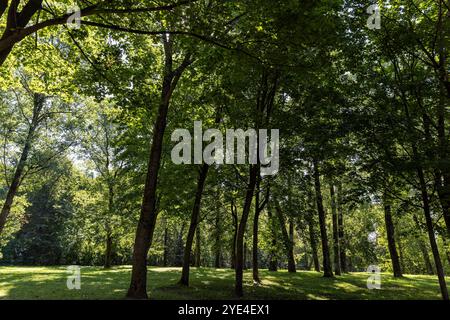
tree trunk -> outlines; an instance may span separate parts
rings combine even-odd
[[[425,265],[427,272],[427,274],[431,275],[435,275],[428,252],[428,251],[424,242],[422,239],[420,239],[418,240],[420,249],[421,250]]]
[[[342,186],[340,182],[339,182],[337,186],[337,200],[338,222],[338,232],[339,250],[340,262],[341,272],[346,273],[347,271],[346,261],[345,242],[344,234],[343,213],[342,188]]]
[[[260,199],[260,178],[258,175],[256,183],[255,206],[255,210],[253,224],[253,231],[252,254],[252,266],[253,284],[260,284],[258,260],[258,229],[260,210],[259,211]]]
[[[338,225],[338,217],[336,205],[336,200],[334,186],[332,182],[330,185],[330,193],[332,213],[332,218],[333,240],[333,247],[334,267],[334,271],[336,275],[341,275],[341,271],[340,254],[339,246]]]
[[[444,247],[445,253],[447,260],[447,261],[450,266],[450,252],[449,248],[450,249],[447,242],[445,235],[442,235],[442,239]]]
[[[443,172],[436,166],[433,171],[434,175],[434,183],[442,210],[447,233],[447,236],[450,237],[450,176],[444,172]],[[441,93],[441,98],[438,109],[438,128],[439,148],[439,152],[428,152],[427,156],[430,162],[443,162],[447,161],[446,150],[447,143],[445,140],[445,123],[444,119],[445,111],[442,107],[442,90]],[[430,127],[431,127],[431,121],[425,110],[419,100],[418,101],[421,108],[422,106],[422,120],[425,136],[425,141],[428,146],[433,146],[434,143]]]
[[[395,234],[396,240],[396,244],[398,248],[399,257],[400,261],[400,264],[401,270],[406,270],[404,257],[403,252],[403,247],[401,239],[398,235],[399,234]]]
[[[294,257],[294,250],[295,242],[294,227],[294,223],[292,218],[293,217],[289,218],[288,226],[289,230],[289,240],[291,245],[292,257]],[[295,268],[295,261],[293,258],[294,264],[294,270]]]
[[[423,256],[424,261],[427,272],[430,275],[434,275],[435,273],[432,266],[428,252],[428,248],[427,248],[425,243],[419,235],[417,238],[418,243]],[[415,226],[420,233],[423,229],[418,220],[417,216],[413,214],[413,219],[415,223]]]
[[[200,268],[201,264],[201,239],[200,228],[197,228],[195,234],[195,238],[196,238],[195,242],[194,259],[194,265],[196,268]]]
[[[244,236],[244,247],[243,264],[243,269],[246,270],[248,269],[248,249],[247,242],[245,240],[245,234]]]
[[[350,255],[348,263],[348,266],[349,272],[353,272],[354,269],[353,266],[352,256]]]
[[[391,209],[391,205],[385,202],[384,207],[384,211],[386,230],[387,235],[388,247],[392,263],[394,277],[402,277],[402,269],[400,263],[399,257],[397,251],[395,240],[395,234],[394,225],[392,220]]]
[[[313,198],[312,189],[308,187],[307,193],[308,207],[306,218],[308,226],[309,236],[312,256],[312,260],[314,264],[314,268],[316,272],[320,272],[320,265],[317,244],[317,237],[315,227],[314,218],[315,206]],[[310,183],[312,181],[309,181],[309,185]]]
[[[152,145],[150,155],[144,191],[144,195],[142,204],[140,217],[137,228],[133,252],[133,263],[131,281],[127,296],[128,298],[143,299],[148,299],[146,290],[147,278],[147,256],[153,236],[157,215],[155,208],[156,200],[156,189],[161,157],[163,137],[166,125],[166,121],[168,105],[168,101],[165,97],[169,91],[169,84],[166,79],[163,90],[163,101],[160,105],[157,119],[153,131]]]
[[[312,264],[309,259],[309,249],[307,244],[305,243],[304,247],[305,251],[304,258],[304,262],[305,268],[303,269],[309,271],[311,268]]]
[[[312,254],[312,259],[314,264],[314,268],[316,272],[320,272],[320,265],[318,253],[317,244],[316,233],[314,229],[314,225],[312,220],[310,217],[308,220],[308,225],[310,242]]]
[[[113,246],[112,239],[112,232],[111,227],[109,221],[106,224],[106,231],[107,235],[106,239],[105,260],[105,264],[104,266],[106,269],[111,268],[112,250],[112,244]],[[109,178],[108,180],[108,212],[110,217],[113,215],[114,211],[114,187],[111,180]],[[107,159],[107,163],[106,167],[108,171],[109,169],[109,153],[108,151]],[[108,149],[110,147],[107,147],[107,151]],[[109,140],[108,143],[109,145]]]
[[[231,210],[233,222],[233,233],[231,247],[231,268],[234,269],[236,268],[236,244],[238,225],[238,220],[237,209],[235,205],[234,200],[232,200],[231,205]]]
[[[216,269],[221,268],[222,266],[222,258],[220,246],[217,250],[216,248],[215,259],[214,265]]]
[[[215,227],[215,233],[216,231],[215,238],[215,259],[214,264],[215,268],[221,268],[222,266],[221,256],[222,256],[221,234],[220,206],[219,208],[219,206],[216,208]]]
[[[436,109],[437,115],[437,134],[439,143],[438,154],[441,163],[448,163],[449,155],[449,143],[446,131],[447,126],[446,122],[448,118],[448,108],[450,101],[450,83],[448,69],[448,42],[447,38],[448,34],[448,22],[449,18],[448,11],[448,1],[439,1],[439,11],[438,20],[436,26],[436,35],[439,64],[434,64],[439,83],[439,102]],[[438,193],[443,212],[444,219],[447,230],[447,234],[450,238],[450,173],[447,166],[441,170],[442,174],[442,186],[438,188]]]
[[[13,48],[12,45],[11,47],[5,48],[5,49],[0,51],[0,67],[2,66],[11,52]]]
[[[296,271],[296,266],[293,251],[293,244],[290,239],[289,235],[286,229],[286,222],[278,202],[276,200],[275,204],[275,207],[277,215],[281,229],[283,237],[283,241],[288,259],[288,272],[295,273]]]
[[[323,207],[323,203],[321,190],[320,175],[317,160],[314,160],[313,163],[314,169],[313,167],[314,173],[314,182],[316,194],[317,209],[318,211],[320,230],[323,257],[323,261],[324,277],[333,277],[333,274],[330,259],[330,255],[328,243],[328,239],[326,227],[326,216],[325,211]]]
[[[423,207],[427,230],[432,251],[439,282],[441,293],[444,300],[449,300],[448,290],[447,289],[444,272],[435,236],[433,222],[431,215],[430,205],[428,191],[423,169],[420,160],[421,160],[416,146],[416,140],[412,140],[411,144],[413,156],[413,160],[416,164],[416,171],[419,179],[419,183]],[[440,139],[444,138],[445,141],[445,128],[444,124],[445,106],[442,102],[442,98],[438,106],[438,135],[440,144],[439,153],[442,156],[446,159],[446,148],[447,142]],[[402,99],[405,115],[408,122],[408,127],[411,131],[414,125],[411,120],[409,112],[408,103],[405,97],[405,93],[402,90]],[[396,67],[396,74],[398,77],[398,70]],[[441,99],[442,97],[442,85],[441,87]]]
[[[105,257],[105,261],[104,268],[107,269],[111,268],[112,250],[112,237],[109,233],[106,238],[106,242]]]
[[[236,242],[236,268],[235,272],[236,276],[235,283],[235,292],[238,297],[243,297],[243,282],[244,252],[244,236],[248,218],[250,212],[253,195],[259,170],[257,165],[250,165],[249,172],[249,181],[247,187],[243,210],[238,230]]]
[[[7,219],[9,215],[16,195],[19,189],[23,174],[31,147],[35,132],[41,120],[41,112],[45,102],[45,98],[42,94],[35,93],[33,99],[33,114],[32,118],[20,157],[15,169],[13,177],[8,189],[0,214],[0,236],[5,226]]]
[[[175,255],[174,264],[177,267],[182,267],[183,265],[184,259],[183,261],[184,255],[184,244],[183,239],[184,231],[186,226],[186,222],[184,221],[183,221],[178,232],[174,250]]]
[[[132,268],[132,272],[130,284],[127,294],[127,298],[136,299],[147,299],[147,257],[150,247],[155,227],[157,215],[156,206],[156,193],[161,157],[164,133],[166,128],[167,120],[167,115],[171,97],[180,77],[182,73],[192,62],[188,54],[182,64],[174,71],[172,71],[172,46],[171,37],[166,34],[162,36],[165,54],[165,68],[162,89],[157,117],[153,128],[152,143],[150,151],[140,216],[136,233],[133,251]]]
[[[42,9],[42,0],[32,0],[34,1],[29,1],[19,10],[19,1],[13,1],[12,0],[8,8],[8,1],[6,1],[6,6],[3,6],[0,17],[1,19],[3,14],[7,9],[8,15],[6,21],[7,23],[4,29],[4,31],[0,39],[2,43],[2,48],[0,51],[0,67],[1,67],[11,52],[15,44],[20,42],[26,35],[20,32],[26,27],[35,15],[35,13]],[[13,19],[10,19],[9,15],[13,15]]]
[[[441,293],[444,300],[449,300],[448,292],[445,280],[444,272],[435,236],[432,218],[431,217],[428,192],[426,188],[426,184],[425,179],[422,168],[418,166],[417,171],[420,183],[420,187],[422,199],[424,213],[427,227],[428,234],[433,255],[437,274],[438,276]]]
[[[167,267],[168,263],[168,249],[169,233],[167,225],[165,225],[164,232],[164,243],[163,260],[163,267]]]
[[[259,274],[258,255],[258,227],[259,217],[260,213],[256,209],[253,224],[253,241],[252,258],[253,280],[254,284],[259,284],[260,282]]]
[[[200,218],[201,198],[202,200],[203,191],[209,168],[209,165],[203,164],[200,171],[197,185],[197,189],[195,197],[193,209],[191,217],[190,224],[185,246],[184,252],[182,274],[179,283],[185,286],[189,286],[189,277],[190,261],[192,246],[195,234],[199,235],[198,230],[198,225]],[[199,247],[199,240],[197,236],[196,243],[196,248]],[[197,268],[198,266],[197,254],[196,251],[196,262],[195,264]]]
[[[271,243],[271,247],[269,257],[269,263],[268,270],[272,272],[276,272],[278,268],[278,263],[276,250],[277,244],[277,238],[275,232],[275,222],[273,218],[272,211],[272,209],[270,201],[268,201],[267,206],[267,212],[269,220],[270,227]]]

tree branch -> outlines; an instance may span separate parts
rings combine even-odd
[[[17,26],[21,28],[24,28],[28,23],[31,19],[34,14],[42,8],[42,0],[29,0],[25,5],[22,10],[18,15],[18,19]]]
[[[2,17],[8,6],[8,0],[0,0],[0,18]]]
[[[186,1],[182,1],[168,5],[154,7],[144,8],[140,8],[118,9],[111,9],[103,8],[105,9],[100,8],[96,9],[91,13],[94,14],[116,14],[139,13],[151,12],[160,11],[169,11],[181,6],[192,3],[197,1],[199,0],[184,0]]]
[[[8,22],[6,32],[0,41],[0,51],[10,48],[27,36],[44,28],[51,26],[60,25],[65,23],[74,13],[69,13],[61,16],[46,20],[28,27],[26,27],[33,14],[41,8],[42,0],[29,0],[20,14],[20,24],[16,26],[17,7],[20,0],[13,0],[8,13]],[[80,17],[85,17],[100,14],[120,14],[157,11],[169,11],[177,7],[197,1],[197,0],[185,0],[170,5],[145,8],[113,9],[99,8],[99,4],[89,6],[80,10]],[[10,34],[7,34],[17,26],[21,27]]]

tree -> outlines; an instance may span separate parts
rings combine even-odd
[[[200,219],[200,209],[202,196],[205,183],[209,169],[209,164],[203,164],[199,170],[199,174],[197,186],[197,190],[195,196],[193,209],[188,233],[184,250],[183,265],[181,278],[179,283],[185,286],[189,286],[189,272],[191,252],[195,233],[199,223]],[[199,246],[199,243],[196,244]]]
[[[183,72],[193,61],[189,52],[179,66],[175,70],[173,67],[172,37],[167,34],[162,37],[164,47],[165,61],[161,97],[159,105],[157,118],[154,125],[153,132],[153,136],[149,159],[140,219],[137,228],[135,242],[133,252],[133,268],[130,286],[127,295],[128,298],[147,299],[146,284],[147,272],[146,261],[155,226],[157,215],[155,210],[156,200],[156,192],[158,177],[158,172],[160,167],[163,138],[167,121],[167,114],[170,102],[170,99]]]

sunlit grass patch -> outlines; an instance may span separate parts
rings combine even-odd
[[[245,299],[316,299],[320,300],[339,299],[374,299],[378,300],[387,299],[440,299],[439,285],[436,277],[423,275],[407,275],[403,278],[397,279],[386,273],[381,273],[381,290],[368,290],[366,285],[368,274],[364,273],[356,273],[346,274],[333,278],[324,278],[321,273],[310,271],[300,271],[296,273],[289,273],[284,270],[273,272],[265,270],[260,270],[261,285],[257,286],[253,284],[251,271],[244,271],[244,281]],[[109,269],[104,269],[100,267],[81,267],[81,290],[69,290],[66,285],[68,273],[66,266],[48,267],[9,267],[0,267],[0,299],[121,299],[125,296],[129,283],[131,271],[131,266],[120,266]],[[148,291],[151,299],[235,299],[233,292],[234,288],[234,271],[229,269],[191,268],[189,288],[183,287],[177,284],[181,274],[181,268],[150,268],[148,272]]]

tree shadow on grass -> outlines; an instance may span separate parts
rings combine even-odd
[[[244,299],[262,300],[267,299],[287,300],[320,299],[347,299],[351,300],[372,299],[440,299],[439,287],[436,277],[424,276],[407,276],[398,280],[387,274],[382,274],[381,290],[368,290],[366,286],[368,274],[358,273],[347,274],[334,278],[324,278],[321,273],[301,271],[293,274],[284,271],[272,272],[261,270],[260,275],[262,282],[260,286],[253,286],[251,271],[247,269],[244,273]],[[131,272],[131,266],[117,267],[106,270],[99,267],[81,267],[81,290],[69,290],[66,285],[68,274],[66,267],[0,267],[0,299],[123,299],[128,288]],[[191,268],[190,287],[184,287],[177,284],[181,275],[181,268],[150,268],[148,272],[148,291],[151,299],[171,300],[176,299],[187,300],[210,299],[214,300],[235,299],[234,290],[234,270],[227,269]]]

